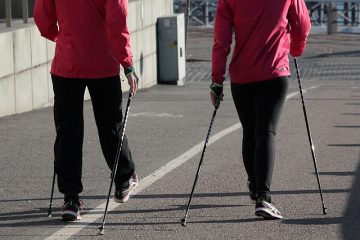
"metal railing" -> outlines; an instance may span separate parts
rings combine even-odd
[[[12,25],[12,11],[11,0],[5,0],[5,17],[6,27],[9,27],[9,29]],[[22,7],[23,23],[28,23],[29,15],[29,7],[28,0],[22,0]]]
[[[310,16],[312,24],[316,25],[320,25],[325,24],[329,21],[328,11],[332,8],[332,11],[336,11],[336,15],[333,21],[344,26],[360,26],[360,0],[330,1],[332,2],[327,1],[319,1],[307,1],[306,3],[308,7]]]
[[[306,4],[308,8],[312,23],[315,25],[322,25],[326,24],[330,21],[337,24],[350,27],[353,26],[357,27],[360,26],[360,0],[305,0]],[[214,21],[217,3],[217,0],[190,0],[189,17],[189,23],[192,25],[212,25]],[[185,12],[186,5],[184,0],[174,0],[174,12]],[[330,11],[335,11],[335,15],[333,14],[329,14]]]

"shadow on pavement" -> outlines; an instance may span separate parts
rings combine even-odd
[[[359,228],[360,216],[360,165],[360,155],[359,157],[359,162],[356,173],[356,177],[355,178],[352,186],[352,190],[350,194],[350,197],[348,201],[347,206],[341,228],[344,238],[345,239],[360,239],[360,232]]]
[[[350,171],[348,172],[319,172],[319,175],[323,175],[338,176],[350,176],[355,175],[355,172],[350,172]],[[313,174],[316,174],[314,171]]]
[[[65,222],[60,220],[61,209],[57,208],[53,210],[53,217],[51,218],[47,217],[47,209],[42,208],[42,209],[28,211],[9,213],[2,213],[0,216],[0,227],[20,227],[43,226],[50,226],[61,227],[65,226],[69,224],[74,225],[82,225],[85,223],[69,222]],[[159,209],[160,208],[148,209],[124,210],[112,211],[111,214],[120,215],[128,214],[151,213],[163,212],[180,211],[185,211],[187,205],[173,205],[169,208],[165,208]],[[202,205],[192,205],[191,208],[192,210],[197,209],[227,208],[239,207],[248,206],[246,205],[227,205],[206,204]],[[152,223],[127,223],[124,225],[147,225]],[[83,214],[89,215],[91,213],[87,212],[92,209],[84,209]],[[23,221],[16,222],[4,223],[4,221],[17,221],[22,220]],[[89,225],[98,225],[100,222],[94,222]],[[99,209],[99,213],[103,211],[103,209]],[[159,225],[164,223],[156,223]]]
[[[343,113],[343,115],[348,115],[355,116],[359,116],[360,114],[360,113]]]
[[[47,218],[47,208],[32,209],[34,210],[0,213],[0,227],[20,227],[43,226],[53,226],[57,228],[69,224],[69,223],[60,221],[61,208],[53,208],[53,218]],[[144,209],[126,210],[112,211],[112,214],[132,214],[145,213],[168,212],[185,210],[186,202],[182,205],[173,205],[168,208],[154,209]],[[189,194],[151,194],[142,195],[138,194],[133,196],[133,200],[152,199],[182,198],[187,199]],[[232,192],[228,193],[200,193],[194,194],[194,198],[239,197],[244,196],[248,196],[248,192]],[[298,195],[309,194],[318,194],[318,189],[312,190],[304,190],[274,191],[271,193],[275,195],[284,194],[294,194]],[[204,204],[202,205],[192,205],[190,209],[231,208],[247,206],[249,205],[212,205]],[[193,223],[234,223],[256,221],[253,219],[236,219],[234,220],[212,220],[197,222]],[[314,219],[302,219],[304,220],[295,219],[293,220],[286,220],[285,223],[294,224],[303,224],[308,222],[310,223],[318,220]],[[350,189],[324,189],[323,193],[348,193]],[[9,202],[14,201],[18,202],[23,201],[47,201],[46,197],[39,199],[27,199],[7,200],[3,200],[0,202]],[[100,195],[98,196],[85,196],[81,198],[85,200],[101,199],[105,200],[107,196]],[[127,225],[146,225],[149,223],[127,223]],[[87,214],[91,208],[85,208],[82,214]],[[318,221],[327,221],[325,217]],[[328,222],[333,222],[337,220],[332,219]],[[99,211],[103,211],[103,209],[99,209]],[[75,223],[70,223],[77,225],[76,221]],[[155,223],[158,224],[165,224],[163,223]]]
[[[343,125],[337,125],[333,127],[338,128],[360,128],[360,126],[358,125],[347,126]]]
[[[322,217],[320,218],[314,218],[296,219],[288,219],[282,220],[283,223],[288,224],[310,225],[321,225],[336,224],[340,224],[344,221],[344,217]]]
[[[346,56],[352,57],[356,57],[360,55],[360,51],[342,51],[344,52],[329,53],[321,54],[309,57],[305,57],[304,59],[308,59],[321,58],[338,57],[348,57]]]
[[[360,220],[360,209],[359,205],[360,201],[360,191],[359,193],[360,185],[360,156],[359,158],[359,164],[356,172],[345,172],[345,176],[350,175],[354,175],[356,176],[352,186],[352,188],[345,212],[344,217],[325,217],[317,218],[295,219],[289,219],[283,220],[283,223],[288,224],[311,225],[319,225],[340,224],[342,233],[343,239],[348,240],[359,240],[360,238],[359,224]],[[339,173],[330,173],[330,175],[336,175]],[[339,174],[342,175],[342,173]]]
[[[343,147],[360,147],[360,144],[329,144],[328,146]]]
[[[148,194],[144,195],[138,194],[131,197],[133,199],[153,199],[176,198],[189,198],[189,193],[174,194],[168,193],[170,194]],[[205,197],[209,197],[213,198],[218,197],[240,197],[250,195],[246,192],[237,192],[217,193],[194,193],[194,198]],[[317,194],[319,190],[315,189],[307,190],[292,190],[272,191],[272,195],[284,195],[291,194],[289,195],[313,194]],[[48,201],[48,198],[25,198],[23,199],[10,199],[0,200],[0,203],[11,202],[16,202],[39,201]],[[99,200],[101,199],[106,200],[107,196],[103,195],[97,195],[93,196],[81,196],[81,200]],[[326,193],[348,193],[352,189],[324,189],[323,192]],[[54,200],[62,201],[62,198],[54,198]],[[4,214],[10,214],[8,213],[4,213],[0,215],[0,216]]]

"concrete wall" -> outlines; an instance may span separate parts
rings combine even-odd
[[[49,72],[54,53],[55,44],[41,37],[35,25],[31,23],[25,26],[17,27],[10,29],[0,29],[0,117],[23,112],[52,105],[53,103],[53,94],[51,80]],[[158,17],[172,14],[173,8],[173,0],[129,0],[129,10],[128,23],[131,33],[131,42],[134,58],[135,67],[140,78],[139,88],[147,88],[157,83],[156,31],[156,22]],[[123,82],[123,91],[129,90],[127,82]],[[85,99],[89,98],[87,93]]]

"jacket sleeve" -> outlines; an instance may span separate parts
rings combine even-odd
[[[226,0],[219,0],[218,3],[216,14],[214,30],[214,43],[212,53],[212,80],[217,83],[221,84],[225,80],[226,66],[227,58],[231,50],[232,37],[233,15],[232,11]]]
[[[128,4],[128,0],[107,0],[105,7],[105,21],[107,32],[108,37],[110,41],[112,49],[116,58],[123,67],[128,67],[132,66],[133,62],[132,57],[133,59],[130,43],[130,34],[127,25]]]
[[[311,24],[308,11],[306,6],[304,0],[292,0],[288,13],[288,17],[290,25],[290,38],[291,36],[290,51],[291,55],[295,57],[302,55],[305,49],[307,37],[309,33],[311,28]]]
[[[42,36],[52,41],[56,41],[58,36],[59,30],[58,32],[57,18],[55,5],[54,0],[36,0],[35,2],[34,13],[34,19],[37,26]]]

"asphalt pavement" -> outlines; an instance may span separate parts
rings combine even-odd
[[[232,100],[228,80],[225,89],[225,98],[216,116],[211,142],[207,149],[199,180],[189,214],[187,227],[182,227],[180,221],[184,214],[213,110],[208,95],[212,34],[211,29],[199,28],[190,30],[190,41],[188,46],[187,81],[184,86],[160,85],[141,91],[134,97],[126,130],[140,180],[139,189],[128,203],[118,205],[111,203],[104,236],[97,235],[110,181],[110,172],[101,153],[90,101],[84,103],[85,126],[83,182],[85,191],[81,194],[84,204],[83,219],[75,224],[60,221],[62,197],[56,188],[53,217],[48,219],[47,214],[53,170],[53,145],[55,134],[51,108],[0,118],[0,239],[214,239],[335,239],[360,240],[359,226],[360,222],[360,72],[360,34],[328,36],[321,34],[311,35],[306,53],[299,61],[306,107],[315,148],[319,173],[328,214],[323,215],[305,124],[302,107],[295,75],[291,79],[287,99],[279,125],[276,140],[276,158],[272,189],[274,203],[284,215],[284,220],[266,221],[254,215],[254,205],[250,203],[246,185],[246,176],[241,157],[241,142],[242,132]]]

